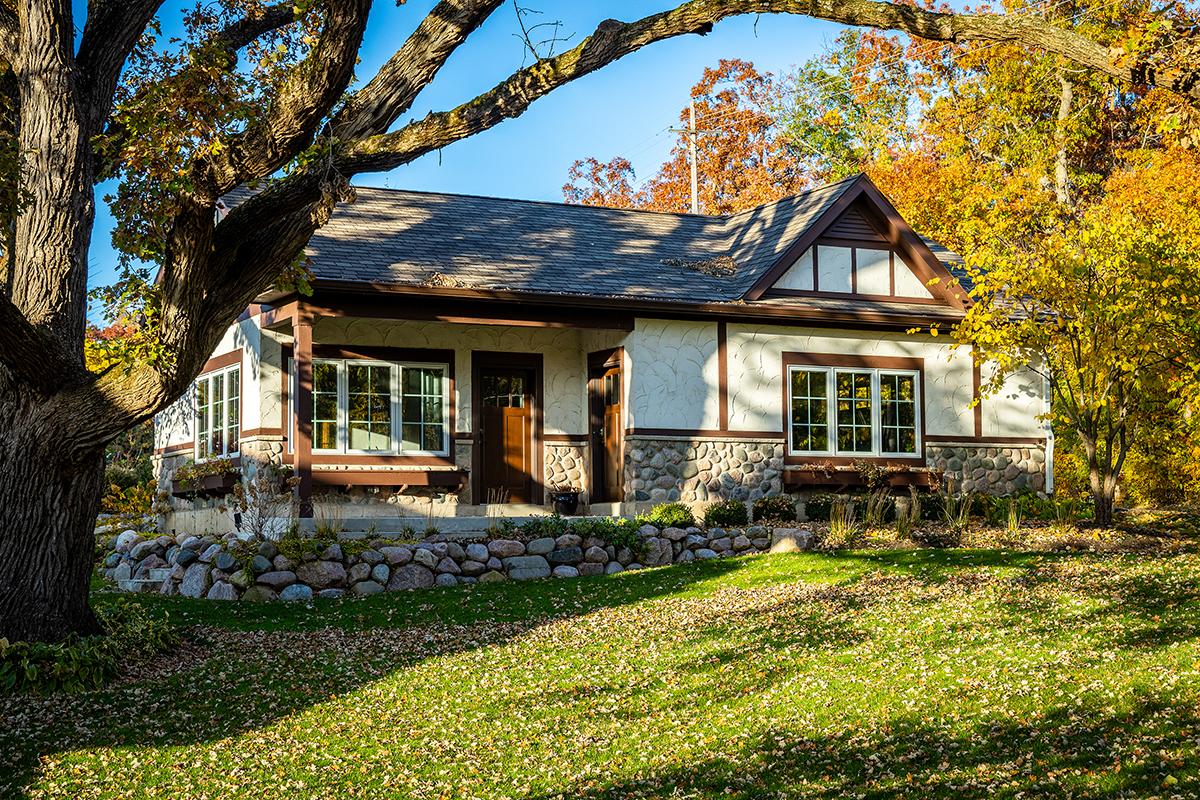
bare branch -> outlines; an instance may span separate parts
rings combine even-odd
[[[504,0],[442,0],[421,23],[401,48],[380,70],[370,83],[357,92],[333,121],[331,127],[336,137],[345,141],[386,132],[390,125],[410,108],[417,95],[434,77],[449,57],[486,18],[503,4]]]

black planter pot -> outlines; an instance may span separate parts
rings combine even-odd
[[[558,514],[562,516],[572,516],[576,513],[579,503],[579,491],[570,491],[568,492],[554,492],[550,494],[554,510]]]

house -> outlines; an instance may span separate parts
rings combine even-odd
[[[1011,375],[1000,393],[971,406],[989,367],[944,334],[968,306],[966,274],[957,255],[916,234],[866,176],[859,175],[731,216],[703,216],[362,188],[355,203],[340,207],[308,246],[314,273],[312,296],[266,293],[234,323],[190,393],[157,417],[155,458],[163,482],[188,458],[268,459],[296,470],[303,498],[353,505],[352,516],[480,516],[500,502],[509,514],[545,508],[548,488],[569,485],[582,491],[593,512],[631,513],[671,499],[693,504],[854,485],[858,461],[901,468],[892,482],[930,483],[931,469],[943,470],[963,488],[996,493],[1048,490],[1047,386],[1032,370]],[[214,517],[214,500],[179,500],[172,525]]]

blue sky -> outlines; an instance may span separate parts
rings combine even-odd
[[[676,136],[665,129],[675,127],[691,86],[699,80],[704,68],[726,57],[751,61],[761,70],[779,74],[819,53],[842,27],[790,14],[726,19],[705,37],[691,35],[657,43],[551,93],[533,104],[525,114],[391,172],[357,176],[357,185],[483,195],[559,202],[571,162],[591,156],[606,161],[618,155],[630,159],[640,180],[653,174],[668,155]],[[521,66],[524,54],[512,2],[499,9],[451,58],[431,85],[416,100],[411,118],[457,106],[498,83]],[[562,20],[561,35],[575,34],[566,47],[574,46],[607,17],[628,22],[671,7],[670,2],[600,2],[596,0],[520,0],[522,6],[543,12],[525,19],[536,22]],[[437,0],[411,0],[399,7],[390,0],[376,0],[357,73],[362,84],[397,50]],[[97,191],[98,211],[90,258],[90,287],[114,281],[116,257],[110,246],[111,217],[101,199],[108,189],[102,185]],[[164,34],[175,30],[181,2],[163,5]]]

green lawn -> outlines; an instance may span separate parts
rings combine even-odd
[[[0,700],[0,796],[201,798],[282,797],[556,798],[561,797],[1184,797],[1200,797],[1200,556],[1102,556],[959,550],[809,554],[730,559],[589,579],[460,587],[311,604],[250,606],[152,597],[145,601],[201,640],[136,681],[93,694]]]

